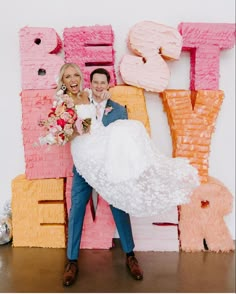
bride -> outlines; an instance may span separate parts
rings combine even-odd
[[[95,189],[108,203],[134,216],[146,216],[157,215],[181,204],[188,203],[192,192],[199,184],[198,171],[184,158],[169,158],[160,153],[154,145],[141,121],[127,120],[127,113],[125,108],[111,100],[108,92],[110,77],[108,72],[104,69],[100,68],[94,71],[90,76],[91,90],[82,92],[82,74],[77,64],[69,63],[63,65],[59,75],[58,90],[63,89],[64,94],[71,95],[76,106],[77,115],[81,120],[91,118],[91,124],[83,134],[75,132],[71,138],[71,151],[75,167],[89,185]],[[102,109],[102,114],[99,118],[97,110],[100,105]]]

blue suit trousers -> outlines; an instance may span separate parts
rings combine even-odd
[[[77,260],[79,256],[80,245],[81,241],[83,224],[86,208],[86,206],[90,198],[92,192],[92,188],[77,171],[75,167],[73,167],[73,179],[71,195],[71,206],[69,218],[68,233],[67,255],[68,259],[73,260]],[[129,214],[128,214],[123,211],[112,206],[110,206],[114,219],[119,235],[122,247],[125,253],[131,252],[134,248],[134,244],[131,225],[130,218]]]

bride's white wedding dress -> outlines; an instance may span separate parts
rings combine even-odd
[[[77,170],[84,178],[107,202],[115,207],[123,210],[133,216],[146,216],[157,215],[178,205],[183,204],[188,202],[192,192],[199,184],[198,172],[194,167],[189,164],[187,159],[181,158],[170,158],[161,154],[154,145],[141,122],[134,120],[118,120],[110,124],[106,127],[101,123],[96,120],[96,110],[94,104],[77,105],[77,114],[82,119],[90,117],[92,121],[90,133],[77,136],[71,143],[71,149],[73,160]]]

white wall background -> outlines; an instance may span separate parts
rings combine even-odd
[[[11,199],[11,182],[17,175],[25,173],[25,167],[21,127],[21,105],[19,93],[21,92],[19,42],[19,31],[23,26],[38,27],[47,27],[54,28],[62,39],[63,28],[71,27],[111,24],[115,34],[116,68],[117,76],[119,63],[124,53],[128,52],[126,43],[129,29],[138,22],[145,20],[153,21],[176,28],[180,22],[235,23],[235,0],[224,0],[167,0],[163,1],[157,0],[134,1],[122,0],[113,1],[109,0],[101,0],[97,1],[89,0],[60,0],[56,1],[44,0],[35,1],[29,0],[10,0],[1,2],[0,34],[1,38],[0,53],[0,84],[1,88],[0,121],[1,130],[0,145],[0,213],[6,202]],[[220,65],[220,89],[225,92],[225,99],[217,120],[216,130],[212,138],[209,174],[223,182],[233,195],[235,200],[235,48],[221,52]],[[152,131],[152,137],[161,151],[167,155],[171,155],[171,141],[166,116],[162,108],[162,104],[158,94],[145,94]],[[180,60],[171,63],[171,80],[168,88],[189,89],[189,53],[183,53]],[[228,227],[235,240],[235,203],[232,212],[225,219]],[[122,82],[119,76],[118,81]]]

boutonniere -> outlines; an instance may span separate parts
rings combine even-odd
[[[107,113],[110,113],[113,109],[113,107],[111,106],[107,106],[104,111],[104,114],[107,115],[109,114]]]

